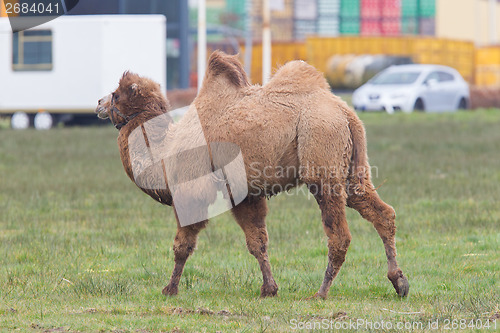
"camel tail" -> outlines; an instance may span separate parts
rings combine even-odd
[[[370,178],[371,178],[370,169],[368,162],[367,151],[366,136],[364,126],[362,122],[355,113],[354,111],[348,110],[347,114],[353,147],[350,170],[350,175],[349,179],[353,186],[356,194],[364,192],[366,185],[371,183]]]

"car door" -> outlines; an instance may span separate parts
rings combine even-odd
[[[459,92],[457,88],[457,81],[456,77],[452,74],[444,71],[438,71],[439,79],[439,83],[441,92],[442,106],[442,111],[452,111],[457,109],[458,105],[458,94]]]
[[[430,111],[435,111],[439,110],[443,108],[443,102],[444,100],[441,95],[439,80],[439,71],[434,71],[427,75],[427,76],[422,84],[423,84],[422,98],[424,102],[425,110]]]

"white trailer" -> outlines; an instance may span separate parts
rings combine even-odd
[[[30,114],[34,114],[44,111],[51,114],[88,114],[93,112],[99,98],[108,94],[117,87],[119,79],[124,71],[128,70],[150,78],[158,82],[166,91],[166,18],[162,15],[94,15],[92,16],[63,16],[44,24],[17,34],[12,34],[8,18],[0,18],[0,114],[13,114],[20,111]]]

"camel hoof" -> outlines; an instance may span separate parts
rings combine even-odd
[[[262,286],[261,289],[261,297],[272,297],[277,296],[278,288],[277,284],[273,281],[273,282]]]
[[[391,274],[388,274],[388,278],[392,283],[397,293],[400,297],[405,297],[408,295],[409,289],[409,282],[400,269],[397,270],[397,271]]]
[[[169,284],[162,290],[162,294],[166,296],[174,296],[178,294],[178,288],[177,286],[173,286]]]

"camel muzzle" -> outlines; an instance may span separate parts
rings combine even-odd
[[[108,119],[109,117],[108,110],[110,106],[111,94],[102,98],[98,101],[98,105],[95,110],[95,112],[100,119]]]

